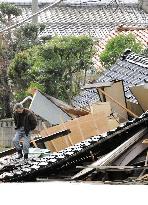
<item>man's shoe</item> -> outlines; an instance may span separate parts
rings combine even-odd
[[[19,159],[23,157],[22,150],[18,150],[17,153],[18,151],[18,155],[17,159]]]
[[[24,155],[24,159],[28,159],[28,153],[27,153],[25,154]]]

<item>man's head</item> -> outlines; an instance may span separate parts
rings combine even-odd
[[[24,108],[22,104],[20,103],[16,103],[13,110],[15,111],[13,112],[22,113],[24,109]]]

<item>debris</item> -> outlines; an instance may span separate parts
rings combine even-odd
[[[140,177],[135,180],[139,181],[148,181],[148,174],[144,174],[146,175]]]
[[[118,147],[106,155],[95,162],[91,164],[91,167],[95,166],[94,167],[94,168],[87,168],[79,172],[79,173],[72,177],[72,180],[78,179],[82,177],[82,176],[87,174],[93,171],[95,167],[98,166],[102,166],[111,164],[113,161],[114,160],[124,152],[127,148],[133,144],[148,131],[147,130],[146,128],[144,129],[143,129],[137,133],[133,136]]]
[[[61,119],[65,122],[73,118],[70,117],[70,116],[59,107],[50,100],[48,99],[42,94],[38,91],[36,91],[34,95],[31,103],[29,108],[37,115],[38,115],[49,122],[50,124],[54,125],[59,124],[61,123]]]
[[[75,144],[84,140],[92,136],[97,135],[110,130],[110,126],[108,123],[108,121],[106,115],[104,115],[104,112],[98,112],[94,114],[90,114],[74,119],[53,127],[51,127],[47,129],[46,128],[41,131],[41,135],[43,136],[50,135],[55,132],[65,129],[69,129],[70,131],[69,136],[68,134],[67,138],[61,138],[53,140],[51,140],[53,141],[48,143],[48,148],[52,151],[59,151],[65,148]]]
[[[147,83],[144,85],[140,85],[132,87],[130,87],[130,89],[132,93],[135,97],[145,113],[148,109],[148,85]]]
[[[58,152],[56,153],[50,153],[46,156],[41,158],[33,158],[26,161],[17,161],[13,160],[14,167],[10,167],[8,173],[2,170],[7,166],[7,162],[1,171],[0,169],[0,175],[1,181],[23,181],[30,180],[35,181],[37,176],[39,178],[44,173],[44,177],[49,177],[54,178],[58,177],[58,172],[60,175],[59,177],[62,177],[62,173],[65,176],[67,172],[67,179],[69,174],[70,178],[76,174],[78,170],[74,167],[86,162],[92,163],[92,159],[90,155],[90,151],[92,151],[93,155],[99,157],[106,155],[114,150],[126,141],[130,141],[135,133],[135,138],[137,138],[138,134],[136,135],[145,125],[148,120],[148,113],[144,113],[143,115],[136,119],[127,122],[118,127],[114,131],[110,131],[104,134],[97,136],[92,137]],[[40,162],[45,162],[49,165],[39,165]],[[22,170],[22,174],[17,174],[18,170]],[[26,173],[26,168],[32,170]],[[39,166],[35,168],[37,169],[32,168],[33,165]],[[1,158],[0,162],[3,159]]]

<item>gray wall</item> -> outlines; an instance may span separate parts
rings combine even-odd
[[[12,147],[12,138],[13,138],[15,134],[15,130],[14,127],[15,127],[13,119],[9,118],[11,119],[6,119],[0,120],[0,148]],[[42,124],[43,121],[40,119],[38,119],[38,125],[36,129],[39,130],[43,129]]]

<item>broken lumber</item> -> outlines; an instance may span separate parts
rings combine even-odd
[[[120,103],[109,95],[101,89],[99,87],[98,89],[99,91],[109,98],[114,102],[124,109],[125,110],[135,118],[139,117],[127,108],[125,107]]]
[[[139,139],[145,134],[146,134],[148,130],[146,129],[148,128],[145,128],[141,130],[132,137],[119,146],[118,147],[95,162],[91,164],[92,167],[109,165],[109,164],[119,156],[127,149]],[[73,180],[81,178],[86,175],[87,175],[95,170],[93,169],[95,168],[86,168],[84,169],[75,175],[71,178]]]

